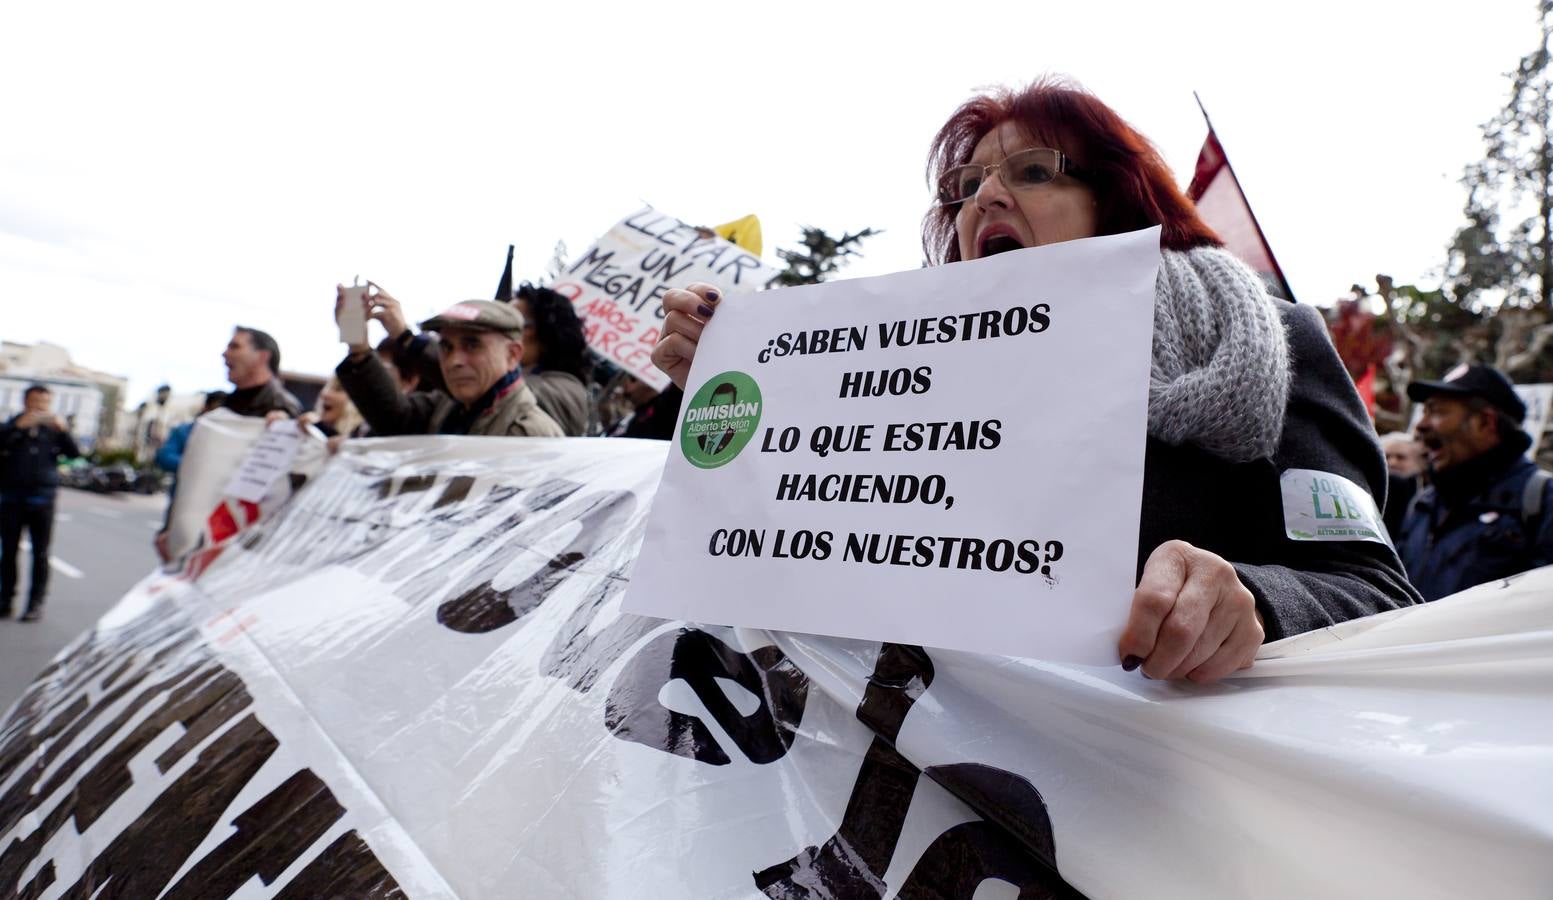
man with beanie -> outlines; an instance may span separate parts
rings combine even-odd
[[[1430,485],[1419,491],[1402,522],[1398,551],[1411,581],[1427,601],[1553,562],[1553,516],[1547,513],[1553,501],[1553,479],[1524,456],[1532,440],[1521,428],[1527,409],[1507,378],[1495,368],[1462,364],[1438,382],[1412,382],[1406,390],[1412,400],[1425,406],[1414,433],[1425,448],[1431,473]]]
[[[521,378],[523,319],[516,307],[492,301],[471,300],[460,302],[422,324],[422,329],[440,333],[440,362],[447,393],[418,391],[401,394],[386,368],[368,344],[350,345],[348,357],[335,369],[340,382],[376,435],[427,434],[557,437],[565,436],[560,426],[540,408],[533,393]],[[369,317],[380,319],[394,337],[408,331],[397,301],[382,292],[364,299]],[[338,302],[346,302],[342,290]]]

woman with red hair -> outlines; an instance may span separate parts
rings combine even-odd
[[[1262,642],[1420,601],[1384,536],[1313,540],[1289,525],[1282,482],[1323,477],[1376,510],[1383,505],[1387,471],[1365,411],[1316,311],[1270,297],[1258,277],[1226,251],[1179,189],[1155,147],[1098,98],[1063,81],[1047,79],[1019,91],[999,90],[967,100],[941,128],[931,144],[928,167],[936,198],[923,223],[924,252],[933,264],[977,259],[1010,250],[1161,226],[1162,255],[1156,290],[1138,582],[1117,651],[1124,666],[1154,677],[1210,682],[1250,665]],[[702,328],[720,299],[714,287],[699,284],[666,293],[664,336],[654,349],[654,362],[683,388]]]

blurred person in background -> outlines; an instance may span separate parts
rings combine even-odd
[[[439,345],[434,335],[418,334],[407,328],[400,334],[383,338],[376,346],[375,353],[387,369],[400,393],[409,393],[417,391],[446,393],[446,387],[442,380]]]
[[[1388,489],[1383,521],[1394,543],[1400,540],[1401,524],[1407,509],[1417,492],[1421,477],[1425,476],[1427,467],[1424,447],[1410,435],[1400,432],[1392,432],[1380,437],[1379,441],[1383,451],[1388,470]]]
[[[225,400],[224,407],[242,416],[266,416],[272,412],[281,411],[291,418],[301,414],[301,404],[284,387],[279,379],[280,365],[280,348],[274,338],[265,332],[244,326],[237,326],[223,356],[234,389]]]
[[[1407,478],[1411,478],[1424,472],[1427,466],[1425,447],[1409,434],[1401,432],[1392,432],[1381,436],[1379,440],[1385,457],[1388,469],[1392,474]]]
[[[49,553],[59,478],[57,468],[60,459],[81,456],[64,420],[51,411],[52,393],[45,385],[33,384],[24,391],[24,410],[0,427],[0,618],[10,618],[19,581],[19,554],[22,531],[28,531],[33,556],[28,598],[22,621],[36,621],[42,617],[49,576]]]
[[[321,391],[314,409],[308,418],[309,423],[315,425],[327,438],[358,436],[357,431],[364,423],[364,419],[345,391],[337,376],[332,376]]]
[[[1426,450],[1430,484],[1420,489],[1402,521],[1398,549],[1412,583],[1428,601],[1553,562],[1553,517],[1548,510],[1553,501],[1553,478],[1525,456],[1532,439],[1522,428],[1527,409],[1505,374],[1489,366],[1461,365],[1436,382],[1410,382],[1406,391],[1412,401],[1424,403],[1424,412],[1415,427],[1415,435]]]
[[[227,392],[216,390],[205,393],[202,407],[195,419],[182,423],[171,430],[167,440],[157,451],[154,460],[157,467],[172,475],[167,506],[162,526],[154,537],[153,543],[160,559],[166,563],[170,558],[167,547],[167,527],[177,487],[177,474],[189,439],[199,417],[223,406],[228,397]]]
[[[608,434],[613,437],[626,437],[661,440],[671,440],[684,394],[679,386],[671,383],[662,393],[649,384],[626,373],[615,390],[629,403],[632,411],[615,423]]]
[[[589,435],[593,420],[593,406],[586,385],[592,367],[582,325],[570,300],[549,288],[538,287],[525,282],[519,286],[514,303],[522,314],[524,323],[522,371],[541,408],[560,424],[568,437]]]

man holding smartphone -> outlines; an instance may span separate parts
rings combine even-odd
[[[346,304],[362,304],[370,317],[380,320],[392,338],[403,340],[412,336],[397,301],[369,282],[376,292],[368,296],[342,286],[337,293],[336,318],[344,338],[349,331],[348,356],[336,369],[337,378],[376,435],[419,434],[555,437],[565,436],[559,424],[540,408],[533,393],[521,377],[523,317],[512,305],[484,300],[462,301],[422,324],[424,330],[439,332],[440,367],[448,392],[400,392],[386,368],[365,339],[364,329],[356,328],[343,313]]]
[[[41,618],[49,576],[49,553],[58,480],[57,467],[60,458],[81,455],[63,419],[51,411],[52,392],[44,385],[34,384],[25,389],[23,412],[0,426],[0,618],[10,618],[19,577],[19,544],[23,529],[29,533],[33,558],[28,602],[21,621],[32,622]]]

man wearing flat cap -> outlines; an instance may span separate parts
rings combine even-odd
[[[440,366],[448,392],[401,392],[369,344],[350,345],[348,357],[335,369],[340,382],[376,435],[431,434],[555,437],[564,436],[561,427],[539,407],[534,396],[521,377],[523,318],[515,307],[491,301],[471,300],[458,303],[421,324],[422,330],[439,332]],[[380,290],[364,299],[369,317],[380,320],[393,338],[404,339],[412,336],[396,300]],[[338,302],[346,302],[343,290]]]
[[[1411,581],[1427,601],[1431,600],[1553,562],[1553,516],[1547,513],[1553,501],[1553,479],[1524,456],[1532,440],[1521,428],[1527,409],[1507,378],[1493,367],[1462,364],[1438,382],[1411,382],[1407,389],[1408,396],[1425,407],[1414,434],[1426,450],[1432,482],[1415,497],[1403,521],[1397,548]]]

